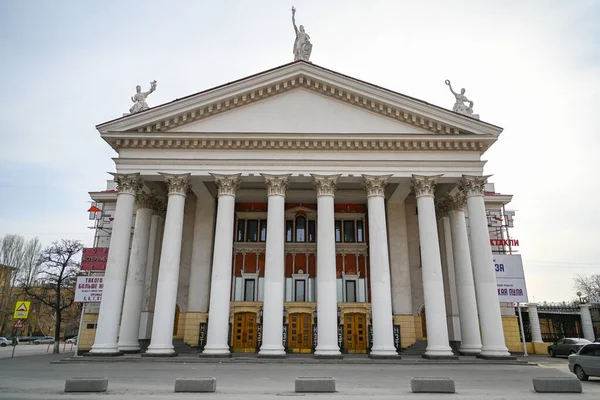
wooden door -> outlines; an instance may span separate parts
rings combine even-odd
[[[257,317],[256,313],[248,312],[242,312],[234,314],[234,324],[232,346],[234,352],[255,352],[257,341],[256,335],[257,331]]]
[[[367,345],[367,338],[368,332],[366,320],[366,315],[361,313],[344,314],[344,348],[347,349],[348,353],[366,353]]]
[[[289,315],[289,319],[288,348],[294,353],[312,353],[312,317],[310,313],[295,313]]]

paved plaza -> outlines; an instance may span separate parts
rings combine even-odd
[[[390,399],[399,398],[431,399],[435,398],[462,399],[600,399],[600,379],[593,379],[583,383],[583,394],[548,395],[534,393],[532,386],[532,377],[569,376],[567,360],[536,356],[526,358],[531,364],[443,363],[425,363],[419,358],[403,357],[402,364],[380,363],[363,364],[355,363],[306,363],[290,360],[278,363],[234,361],[230,362],[200,362],[196,357],[173,359],[134,359],[130,361],[115,360],[102,362],[81,360],[77,362],[56,362],[69,357],[69,353],[58,355],[47,354],[0,359],[0,399],[35,399],[43,400],[64,398],[79,399],[93,399],[111,397],[117,399],[183,399],[209,396],[226,399],[276,399],[300,396],[312,398]],[[455,380],[457,393],[453,395],[414,394],[410,392],[410,378],[416,376],[448,376]],[[103,376],[109,379],[108,392],[100,394],[63,394],[65,379],[78,376]],[[336,380],[337,394],[294,394],[294,379],[299,376],[333,376]],[[212,394],[199,394],[173,393],[174,382],[177,377],[196,377],[213,376],[217,378],[217,392]]]

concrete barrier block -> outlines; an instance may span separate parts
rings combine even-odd
[[[335,379],[332,377],[297,377],[295,381],[295,392],[301,393],[312,392],[335,392]]]
[[[74,377],[66,380],[64,392],[106,392],[108,385],[108,378],[104,377]]]
[[[196,378],[176,378],[174,392],[216,392],[216,377],[198,377]]]
[[[582,393],[582,387],[580,381],[575,377],[540,377],[538,378],[533,378],[533,386],[535,391],[541,393]]]
[[[448,377],[411,377],[411,389],[413,393],[455,393],[455,385],[454,380]]]

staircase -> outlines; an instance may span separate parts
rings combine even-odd
[[[425,340],[417,340],[414,344],[406,348],[406,349],[401,352],[401,355],[419,355],[419,356],[425,353],[427,345],[427,341]]]
[[[174,351],[179,354],[198,354],[198,349],[189,345],[185,343],[184,343],[183,339],[173,339],[173,341]]]

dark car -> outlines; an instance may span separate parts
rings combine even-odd
[[[583,347],[588,344],[593,343],[588,340],[580,338],[564,338],[555,342],[548,347],[548,354],[553,357],[560,356],[568,356],[576,353]]]
[[[600,377],[600,343],[593,343],[583,346],[578,353],[569,356],[569,368],[580,380],[584,381],[588,380],[589,376],[593,376]]]

